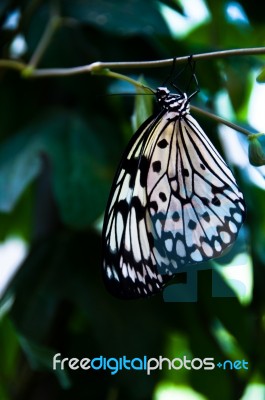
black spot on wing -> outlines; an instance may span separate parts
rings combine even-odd
[[[221,206],[221,203],[219,199],[215,196],[212,200],[212,204],[218,207]]]
[[[205,221],[210,222],[210,216],[208,212],[206,210],[202,215],[202,217]]]
[[[210,202],[210,200],[208,198],[204,197],[200,197],[201,201],[202,201],[203,205],[208,206]]]
[[[154,161],[152,164],[153,171],[158,173],[159,171],[160,173],[161,167],[161,162],[159,161]]]
[[[190,219],[188,225],[189,229],[194,230],[196,229],[197,223],[195,221],[191,220]]]
[[[180,214],[176,211],[175,211],[172,216],[172,219],[174,222],[178,222],[180,218]]]
[[[159,193],[159,197],[164,203],[167,199],[167,195],[166,197],[165,193],[161,192]]]
[[[161,139],[163,140],[160,140],[157,144],[158,147],[163,149],[167,147],[168,145],[168,143],[166,139]]]
[[[150,211],[151,209],[154,210],[156,213],[158,210],[158,205],[156,201],[153,201],[149,203],[149,205]]]

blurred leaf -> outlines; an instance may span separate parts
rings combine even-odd
[[[26,351],[36,364],[45,366],[49,359],[49,352],[38,346],[55,331],[56,352],[60,352],[66,356],[82,357],[87,356],[91,358],[102,354],[107,357],[127,355],[129,357],[141,357],[147,354],[151,356],[161,354],[165,327],[163,317],[163,304],[156,298],[146,302],[122,302],[110,296],[106,291],[100,276],[101,238],[93,233],[75,234],[65,234],[49,239],[49,244],[44,240],[34,247],[27,259],[9,288],[10,292],[16,292],[16,297],[12,310],[11,316],[19,332],[27,341]],[[125,398],[132,399],[140,399],[144,392],[149,399],[155,380],[155,376],[150,377],[144,374],[129,374],[123,371],[115,379],[122,379],[125,393],[129,390],[131,394]],[[113,380],[113,376],[109,374],[91,374],[86,375],[86,382],[90,382],[90,390],[94,387],[98,392],[107,390],[102,383],[102,378],[110,384]],[[151,335],[159,314],[160,323],[155,335]],[[75,381],[77,377],[77,371],[70,371],[70,379]],[[81,317],[73,307],[73,303],[82,312]],[[134,330],[135,324],[146,328]],[[94,251],[87,252],[88,244]],[[108,340],[106,340],[106,329],[108,329]],[[151,313],[155,306],[156,313]],[[138,311],[141,304],[141,312]],[[135,314],[135,318],[130,317]]]
[[[260,3],[259,7],[255,7],[255,4],[247,0],[240,0],[239,2],[243,7],[247,15],[250,19],[250,22],[253,23],[257,22],[262,24],[263,22],[263,20],[262,15],[263,15],[265,10],[264,8],[264,4],[262,3],[263,4]]]
[[[30,340],[37,342],[43,340],[48,333],[58,306],[58,300],[56,295],[49,290],[49,285],[57,275],[58,269],[54,268],[50,270],[46,265],[54,267],[54,260],[50,258],[55,246],[54,240],[49,240],[47,243],[43,242],[36,244],[32,249],[13,280],[11,282],[8,289],[7,294],[12,295],[15,293],[15,300],[11,310],[11,315],[19,332]],[[60,260],[60,250],[59,246],[57,256]]]
[[[71,117],[61,116],[61,127],[55,135],[50,136],[47,148],[46,150],[51,158],[53,173],[52,181],[55,195],[63,221],[71,226],[81,228],[88,226],[98,218],[103,211],[107,199],[108,191],[108,183],[105,163],[104,158],[105,153],[100,140],[100,136],[94,134],[84,120],[77,116],[73,115]]]
[[[189,347],[193,358],[199,358],[203,359],[207,357],[213,358],[215,363],[216,363],[224,357],[223,353],[217,343],[209,327],[211,323],[211,318],[205,309],[205,303],[200,296],[198,303],[188,304],[183,303],[182,305],[175,304],[175,308],[178,313],[178,317],[181,321],[182,328],[188,333],[189,343]],[[232,384],[230,376],[224,371],[217,368],[210,371],[204,370],[191,370],[189,374],[189,380],[193,388],[206,396],[207,399],[211,399],[220,400],[226,398],[231,398],[232,388]],[[216,385],[221,381],[222,383],[221,388],[220,385],[217,393],[216,391]],[[207,302],[209,302],[209,295],[204,292],[204,296]],[[209,271],[203,272],[203,277],[210,276]],[[211,385],[207,384],[207,380],[209,383],[209,373],[210,377]]]
[[[0,332],[1,354],[1,367],[0,376],[3,375],[7,380],[11,381],[14,373],[14,368],[16,364],[17,360],[18,352],[19,348],[18,339],[16,333],[12,324],[7,316],[0,319]]]
[[[57,368],[53,371],[53,358],[56,353],[55,351],[51,349],[44,346],[39,345],[33,342],[31,342],[24,337],[20,335],[19,340],[22,348],[26,354],[32,368],[36,370],[47,370],[52,372],[56,374],[59,381],[63,389],[68,389],[71,385],[70,381],[67,375],[67,371],[61,368]]]
[[[166,24],[159,12],[156,2],[152,0],[141,1],[139,0],[128,0],[125,2],[122,0],[91,0],[87,2],[80,0],[75,1],[74,3],[70,0],[64,0],[63,3],[65,14],[80,21],[96,26],[99,30],[105,30],[120,35],[126,35],[145,34],[150,35],[155,32],[161,34],[168,34],[169,32]]]
[[[223,1],[219,2],[218,3],[212,0],[207,0],[207,3],[210,7],[211,22],[207,21],[203,24],[192,30],[187,39],[192,46],[196,48],[200,47],[202,52],[210,46],[213,49],[222,44],[223,48],[231,48],[231,39],[233,36],[233,43],[237,43],[237,47],[251,47],[252,40],[250,36],[252,31],[250,26],[246,25],[242,29],[242,24],[233,24],[226,19],[225,12],[225,5]],[[208,45],[207,42],[207,36],[208,38]],[[209,63],[209,60],[205,61]],[[209,41],[209,36],[211,40]]]
[[[93,288],[93,283],[99,274],[100,260],[100,237],[94,233],[76,234],[69,232],[63,232],[60,234],[49,237],[49,239],[44,238],[36,243],[32,247],[26,259],[15,277],[10,284],[7,293],[12,296],[15,292],[14,302],[12,306],[11,313],[13,319],[21,335],[33,342],[40,343],[48,335],[53,323],[56,322],[56,314],[61,303],[67,299],[72,302],[76,302],[78,297],[83,296],[87,300],[89,296],[86,292],[80,289],[84,286],[87,291],[89,287]],[[90,244],[93,251],[87,253],[87,249]],[[103,282],[97,282],[97,286],[101,283],[103,291]]]
[[[22,193],[29,184],[39,173],[41,169],[41,160],[40,156],[42,152],[47,153],[51,160],[52,168],[52,180],[55,197],[58,203],[62,219],[68,224],[75,227],[82,227],[87,226],[97,218],[103,211],[108,192],[108,178],[105,168],[104,152],[102,148],[99,136],[94,135],[85,122],[78,116],[68,116],[65,112],[48,115],[44,115],[21,132],[9,139],[0,149],[0,204],[1,210],[6,212],[11,210]]]
[[[0,398],[3,400],[10,400],[10,398],[7,393],[7,392],[3,386],[2,382],[1,384],[0,382]]]
[[[153,110],[153,95],[144,93],[139,89],[138,88],[135,98],[134,112],[132,116],[132,126],[134,131],[135,131],[139,128],[141,124],[147,120],[151,115]],[[144,84],[146,83],[141,79],[140,82]]]
[[[178,358],[182,358],[186,356],[188,360],[193,358],[187,337],[179,331],[174,332],[169,334],[166,342],[165,347],[164,354],[166,358],[172,359],[176,358],[176,354]],[[178,370],[178,375],[174,369],[168,370],[163,371],[164,379],[168,379],[177,384],[183,385],[189,383],[189,370],[183,368]]]
[[[41,146],[41,138],[36,134],[34,138],[35,127],[31,127],[21,132],[6,142],[0,149],[0,210],[3,212],[10,212],[15,205],[18,199],[28,185],[38,174],[40,172],[41,164],[38,154]]]
[[[7,7],[10,6],[11,2],[11,0],[2,0],[0,4],[0,17],[2,17],[3,16],[5,12]]]
[[[0,298],[0,324],[1,322],[1,321],[10,310],[14,301],[14,298],[11,296],[4,296]]]
[[[18,200],[13,209],[9,214],[0,212],[0,241],[4,240],[11,236],[16,236],[21,237],[27,242],[31,240],[32,234],[32,225],[33,217],[32,212],[34,205],[35,197],[35,193],[33,189],[32,183],[24,192]]]
[[[224,68],[224,72],[226,76],[225,86],[227,89],[232,104],[235,111],[238,111],[243,105],[245,101],[247,95],[249,95],[249,86],[248,82],[252,79],[249,72],[251,67],[247,61],[237,60],[233,60],[233,62],[226,62]],[[238,71],[240,67],[240,75]]]
[[[263,168],[243,168],[236,178],[247,202],[247,219],[235,246],[219,263],[226,263],[239,253],[248,251],[248,258],[253,264],[253,298],[248,306],[240,305],[226,281],[210,272],[211,262],[204,266],[205,270],[198,273],[198,303],[163,303],[163,294],[146,300],[127,302],[112,298],[105,289],[101,276],[101,237],[87,228],[103,213],[109,185],[128,138],[132,133],[130,122],[134,98],[130,96],[108,96],[111,80],[102,76],[84,75],[30,79],[22,79],[18,72],[0,67],[0,137],[0,200],[10,212],[0,213],[0,239],[12,233],[23,234],[29,242],[29,255],[10,283],[8,293],[14,301],[7,315],[11,320],[9,326],[0,323],[0,336],[6,347],[3,351],[4,357],[10,356],[8,384],[2,383],[2,363],[0,370],[0,398],[36,400],[43,398],[58,400],[85,399],[145,400],[155,397],[157,388],[165,375],[172,382],[192,384],[209,400],[224,399],[239,399],[251,375],[217,369],[213,371],[157,371],[149,376],[139,371],[122,371],[113,376],[107,371],[66,371],[72,386],[64,391],[64,376],[60,383],[48,366],[51,348],[65,357],[104,356],[115,357],[126,355],[134,357],[184,354],[189,352],[198,357],[214,357],[216,361],[243,354],[261,381],[265,380],[264,353],[264,337],[265,223],[264,192],[257,180]],[[194,18],[178,15],[184,23],[183,29],[191,28],[190,33],[180,39],[173,37],[160,10],[165,5],[183,15],[182,1],[174,0],[110,0],[61,0],[59,6],[62,21],[40,61],[39,68],[77,67],[96,61],[130,61],[157,60],[230,48],[256,47],[265,34],[262,6],[241,0],[250,24],[241,26],[238,18],[229,18],[226,7],[233,5],[224,1],[206,0],[210,18],[195,29],[190,24],[199,16],[196,8]],[[263,56],[248,56],[197,61],[196,72],[203,96],[212,110],[224,84],[223,75],[227,76],[227,88],[241,124],[246,123],[249,112],[248,102],[251,90],[248,77],[263,65]],[[0,12],[11,12],[17,7],[22,14],[17,31],[2,31],[0,37],[0,53],[2,58],[8,57],[11,43],[19,33],[25,38],[27,49],[21,60],[27,64],[37,47],[55,3],[36,0],[14,0],[1,3]],[[168,74],[169,67],[123,70],[135,78],[142,72],[152,88],[160,85]],[[153,96],[136,95],[134,120],[137,126],[150,115]],[[216,125],[201,117],[197,118],[217,148],[222,148],[215,133]],[[176,298],[186,293],[183,274],[173,279],[183,284],[175,285]],[[218,322],[230,337],[218,337],[215,328]],[[26,357],[18,349],[17,334],[21,335]],[[232,297],[221,298],[212,297],[213,278],[216,292]],[[171,334],[182,338],[174,341]],[[193,102],[200,103],[200,94]]]
[[[256,79],[257,81],[257,82],[261,83],[265,83],[265,69],[263,69],[259,74]]]
[[[265,302],[264,292],[263,290],[262,283],[265,278],[265,210],[264,206],[265,198],[265,193],[263,189],[249,181],[245,186],[244,192],[247,205],[247,215],[248,229],[250,229],[251,234],[249,237],[249,243],[251,250],[251,256],[253,265],[254,281],[254,287],[253,296],[258,298],[261,303]]]
[[[248,137],[249,143],[248,153],[250,164],[257,167],[260,166],[265,165],[265,136],[260,137],[258,133],[259,138],[254,137],[257,135],[252,135]]]
[[[222,324],[233,337],[236,338],[238,346],[240,347],[241,351],[249,357],[251,352],[252,328],[251,324],[252,320],[252,316],[250,312],[248,312],[247,308],[241,305],[236,297],[237,296],[226,297],[224,296],[219,298],[218,297],[213,301],[215,309],[216,317],[220,320]],[[214,270],[213,272],[213,276],[215,280],[215,285],[220,288],[221,285],[218,282],[217,278],[221,281],[223,286],[222,290],[225,295],[225,287],[227,292],[232,290],[224,279],[218,272]],[[234,324],[234,316],[238,315],[237,324]]]
[[[167,5],[167,6],[173,10],[174,10],[182,15],[185,15],[184,12],[183,6],[181,2],[182,1],[176,0],[161,0],[160,3]]]
[[[18,358],[19,354],[19,345],[17,335],[13,325],[7,315],[5,315],[0,317],[0,335],[1,357],[0,380],[0,396],[1,400],[10,400],[9,393],[9,388],[13,385],[17,378],[16,375]]]

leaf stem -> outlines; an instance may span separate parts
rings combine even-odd
[[[134,79],[122,74],[118,73],[115,72],[108,69],[106,69],[100,70],[102,69],[98,70],[92,71],[92,75],[103,75],[116,79],[122,80],[127,82],[133,85],[143,91],[146,92],[153,94],[155,93],[155,90],[151,89],[150,87],[146,86],[142,83],[139,81],[134,80]]]
[[[246,129],[221,117],[208,111],[202,109],[192,105],[190,107],[192,111],[205,116],[217,122],[225,125],[237,131],[242,133],[247,136],[251,135],[252,133]]]
[[[61,19],[59,15],[57,2],[53,2],[51,6],[51,15],[46,27],[40,40],[37,47],[34,52],[27,66],[27,70],[30,70],[33,74],[36,67],[39,63],[44,54],[48,47],[53,37],[55,32],[60,25],[61,23]]]
[[[259,132],[259,133],[250,134],[248,137],[249,142],[250,141],[255,139],[255,140],[261,137],[265,136],[265,133],[263,133]]]

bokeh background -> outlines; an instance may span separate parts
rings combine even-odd
[[[146,300],[124,301],[116,299],[106,292],[101,275],[101,230],[103,214],[114,173],[126,145],[138,123],[150,114],[153,102],[151,96],[129,95],[134,89],[129,84],[103,76],[86,74],[32,78],[29,73],[34,69],[67,68],[89,64],[98,61],[147,61],[235,48],[265,46],[264,6],[253,1],[195,0],[76,0],[2,0],[0,6],[0,240],[0,400],[82,399],[133,400],[156,399],[263,400],[265,396],[265,298],[264,293],[265,271],[265,200],[264,167],[255,167],[249,163],[247,137],[194,114],[212,141],[228,161],[245,196],[248,211],[247,220],[233,249],[222,258],[201,267],[194,279],[197,302],[185,302],[179,293],[187,293],[189,280],[185,274],[177,275],[174,283],[175,301],[162,294]],[[264,57],[244,55],[197,61],[196,71],[201,91],[192,103],[222,116],[254,132],[265,131],[264,94],[262,83],[255,82],[264,65]],[[144,357],[212,357],[218,362],[241,360],[248,362],[248,369],[180,370],[156,370],[148,377],[144,371],[122,371],[114,375],[108,371],[52,370],[52,360],[54,353],[61,353],[63,357]],[[153,88],[162,84],[169,72],[168,68],[135,68],[118,71],[136,79],[140,78]]]

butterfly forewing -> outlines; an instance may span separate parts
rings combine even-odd
[[[103,231],[103,249],[104,253],[103,268],[105,282],[109,290],[118,297],[132,298],[137,297],[144,297],[160,291],[164,284],[168,280],[167,276],[162,276],[157,272],[155,255],[153,246],[152,225],[149,215],[147,204],[146,182],[149,165],[148,159],[144,153],[144,147],[146,143],[154,133],[157,119],[152,117],[137,131],[128,146],[114,180],[105,217]]]
[[[231,171],[197,122],[189,113],[189,102],[186,94],[171,95],[166,88],[161,88],[157,96],[162,110],[147,120],[139,129],[131,140],[126,150],[115,178],[105,216],[103,231],[104,258],[103,271],[106,284],[109,290],[117,296],[127,298],[146,297],[159,291],[180,266],[202,262],[221,255],[225,249],[234,242],[245,217],[245,208],[243,196],[238,187]]]

